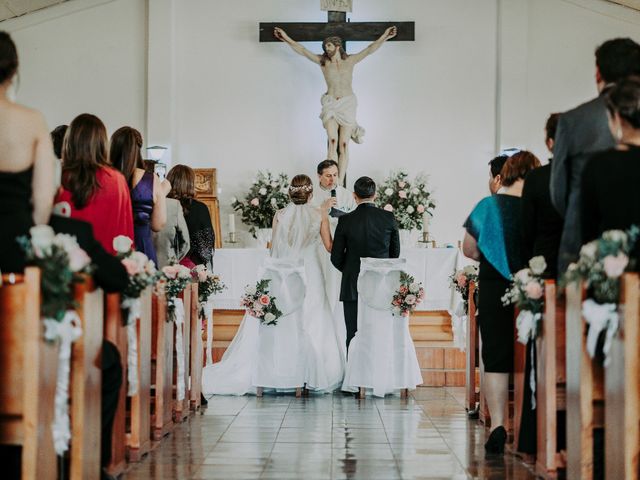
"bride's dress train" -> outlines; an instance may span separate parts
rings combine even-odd
[[[290,205],[277,213],[277,224],[273,236],[272,259],[267,260],[256,278],[271,277],[278,259],[303,262],[303,280],[282,281],[290,303],[296,296],[305,298],[300,308],[287,317],[286,321],[291,323],[291,327],[276,340],[263,339],[260,353],[258,348],[261,329],[271,336],[276,332],[268,326],[261,326],[258,319],[245,314],[235,337],[219,362],[203,368],[202,389],[204,394],[242,395],[256,392],[256,381],[265,385],[264,378],[268,378],[276,389],[289,389],[278,380],[296,372],[300,368],[304,368],[304,379],[308,389],[323,392],[332,391],[341,385],[344,373],[345,359],[344,327],[340,322],[341,318],[331,310],[321,265],[324,260],[321,248],[320,229],[321,217],[319,211],[310,205]],[[259,373],[259,356],[273,359],[272,367],[275,371],[267,373],[263,368]],[[287,344],[287,352],[300,352],[294,366],[283,358],[282,346]],[[297,285],[306,284],[305,293],[291,293]],[[301,332],[293,327],[301,322]],[[276,296],[276,302],[286,301]],[[286,335],[291,335],[288,341]]]

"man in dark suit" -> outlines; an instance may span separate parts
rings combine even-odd
[[[354,211],[339,218],[334,237],[331,255],[331,262],[342,274],[340,299],[343,303],[347,334],[346,342],[348,347],[357,330],[357,303],[358,299],[357,282],[360,270],[360,259],[368,257],[375,258],[397,258],[400,253],[399,233],[397,224],[393,213],[377,208],[374,203],[376,192],[375,182],[370,177],[361,177],[354,183],[354,197],[358,206]]]
[[[576,260],[582,244],[580,218],[580,187],[583,168],[593,153],[615,147],[615,142],[608,125],[608,120],[603,93],[613,84],[629,75],[640,74],[640,45],[628,38],[619,38],[604,42],[596,51],[596,81],[599,93],[598,97],[561,115],[558,124],[554,149],[554,160],[551,167],[550,191],[553,205],[564,219],[564,224],[558,260],[558,275],[564,273],[570,263]]]

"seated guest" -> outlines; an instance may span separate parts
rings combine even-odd
[[[606,103],[609,114],[611,131],[617,143],[616,148],[599,153],[592,157],[585,167],[582,179],[582,189],[584,193],[581,204],[582,234],[585,243],[600,237],[604,231],[615,229],[627,230],[631,225],[640,225],[640,193],[638,189],[640,182],[640,77],[630,77],[617,83],[606,95]]]
[[[106,128],[100,119],[90,114],[81,114],[72,121],[65,136],[63,147],[62,191],[57,195],[56,204],[63,202],[63,210],[68,208],[71,217],[91,223],[96,238],[109,253],[114,254],[113,239],[121,234],[133,239],[133,217],[131,201],[127,184],[123,175],[108,164],[108,145]]]
[[[54,193],[52,179],[55,161],[47,126],[42,115],[36,111],[15,103],[6,95],[18,70],[18,57],[15,44],[8,33],[0,31],[0,223],[2,227],[0,231],[0,269],[3,273],[10,272],[21,272],[25,265],[24,253],[17,243],[15,238],[28,234],[30,228],[35,224],[47,224],[52,208],[52,200]]]
[[[503,167],[509,157],[506,155],[499,155],[492,159],[489,163],[490,168],[489,189],[491,194],[495,194],[499,191],[502,186],[502,179],[500,174]]]
[[[183,165],[176,165],[168,172],[167,179],[171,185],[171,191],[168,196],[180,201],[188,229],[190,241],[190,249],[186,257],[180,262],[189,267],[202,264],[213,270],[213,256],[215,236],[212,225],[209,211],[205,204],[195,199],[195,172],[190,167]]]
[[[170,264],[174,261],[180,262],[185,258],[190,249],[190,240],[188,227],[183,212],[182,206],[178,200],[171,198],[166,198],[167,216],[167,221],[162,230],[153,233],[153,240],[157,255],[157,265],[160,269]]]
[[[158,232],[165,226],[167,214],[165,199],[166,194],[161,187],[160,179],[153,173],[145,171],[142,156],[140,152],[143,142],[140,132],[131,127],[125,126],[117,130],[111,137],[110,154],[111,164],[123,173],[130,190],[134,217],[134,237],[136,250],[143,252],[157,265],[157,257],[155,248],[152,241],[151,231]]]
[[[508,399],[509,373],[513,370],[514,350],[514,306],[504,306],[501,299],[510,284],[511,275],[520,269],[523,263],[520,250],[521,236],[521,195],[525,177],[532,170],[540,166],[540,161],[529,151],[520,151],[509,158],[500,172],[502,187],[501,193],[486,198],[480,201],[470,214],[464,225],[466,232],[463,244],[463,254],[479,262],[479,281],[483,287],[479,289],[478,304],[478,321],[482,343],[481,353],[485,368],[485,379],[483,387],[491,417],[491,434],[485,445],[486,453],[502,455],[507,436],[504,426],[504,414]]]
[[[563,220],[551,202],[550,188],[551,158],[548,164],[530,172],[525,181],[522,196],[522,222],[523,232],[522,255],[525,262],[536,256],[544,256],[547,264],[547,270],[544,274],[545,278],[557,278],[557,263],[558,253],[563,226]],[[549,151],[553,154],[554,139],[558,121],[560,114],[554,113],[548,118],[545,129],[546,137],[545,142]]]

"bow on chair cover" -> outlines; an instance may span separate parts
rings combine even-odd
[[[361,386],[372,390],[373,395],[380,396],[405,388],[414,389],[416,385],[423,383],[413,343],[408,328],[408,317],[393,316],[391,309],[391,301],[400,283],[400,274],[406,265],[406,259],[376,259],[364,258],[361,262],[361,270],[358,282],[359,303],[358,308],[358,330],[349,347],[347,367],[342,390],[355,391]]]
[[[302,259],[290,260],[269,258],[265,261],[264,272],[261,278],[270,279],[269,292],[271,296],[275,298],[276,305],[283,314],[277,321],[277,325],[261,325],[259,329],[258,352],[258,359],[253,379],[253,385],[269,388],[295,388],[303,385],[305,368],[304,361],[304,353],[306,349],[306,342],[302,328],[302,309],[306,292],[306,281],[304,271],[304,265]]]

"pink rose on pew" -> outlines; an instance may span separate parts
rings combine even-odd
[[[250,203],[252,206],[257,207],[259,204],[259,199],[257,198],[255,198],[251,200]]]
[[[417,212],[421,214],[424,213],[425,209],[424,205],[420,204],[416,207]]]
[[[537,300],[541,298],[543,294],[543,287],[536,281],[531,281],[526,285],[524,289],[527,295],[527,297],[533,300]]]
[[[604,269],[607,277],[612,278],[617,278],[621,276],[629,262],[629,258],[623,253],[620,253],[616,256],[609,255],[604,258]]]
[[[392,205],[388,204],[387,204],[382,208],[386,211],[392,212],[393,210],[393,209]]]
[[[137,275],[139,272],[139,267],[137,262],[128,258],[126,258],[121,260],[121,262],[127,271],[128,275],[131,276]]]
[[[170,279],[174,279],[177,277],[179,270],[179,265],[169,265],[162,268],[162,270],[163,274]]]
[[[260,296],[259,301],[261,305],[267,306],[270,304],[270,300],[271,301],[269,296],[265,294],[264,294]]]
[[[456,279],[456,283],[462,288],[466,287],[467,283],[467,278],[464,272],[460,272],[457,276]]]
[[[69,255],[70,264],[69,265],[71,271],[76,272],[80,272],[91,263],[91,259],[88,255],[82,248],[78,247],[72,251]]]
[[[407,198],[407,194],[405,190],[400,190],[398,193],[399,197],[403,199],[405,199]]]
[[[409,305],[413,305],[416,303],[417,299],[415,295],[411,294],[410,294],[405,297],[405,302]]]

